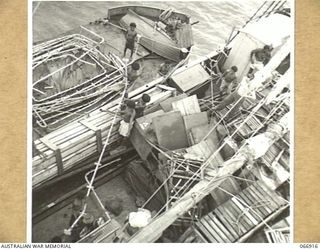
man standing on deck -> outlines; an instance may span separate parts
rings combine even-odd
[[[124,51],[124,57],[126,56],[126,52],[128,48],[131,51],[130,60],[132,60],[132,58],[134,50],[135,40],[137,36],[137,32],[135,31],[136,27],[136,24],[134,23],[130,23],[130,28],[127,30],[125,35],[126,39],[126,43]]]

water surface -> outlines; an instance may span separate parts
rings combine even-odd
[[[107,10],[109,8],[126,5],[142,5],[158,7],[164,9],[171,8],[189,15],[192,21],[201,21],[195,25],[193,31],[195,46],[193,50],[194,56],[207,54],[211,51],[219,47],[224,45],[225,41],[229,36],[233,28],[241,28],[244,24],[255,12],[262,3],[261,1],[257,0],[235,1],[216,0],[211,2],[205,1],[192,2],[182,1],[141,1],[137,2],[133,1],[98,1],[82,2],[74,1],[58,2],[54,1],[46,2],[33,2],[33,40],[38,41],[54,37],[62,33],[99,18],[106,16]]]

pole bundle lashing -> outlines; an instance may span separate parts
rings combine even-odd
[[[102,129],[98,128],[92,124],[91,124],[88,122],[84,120],[82,120],[78,122],[80,123],[90,130],[94,132],[96,136],[97,148],[98,153],[100,154],[102,151],[103,146],[102,143],[102,135],[101,130]]]
[[[59,147],[45,138],[45,137],[41,138],[40,137],[40,141],[50,149],[54,152],[56,159],[58,174],[58,175],[62,175],[64,171],[64,169],[62,157],[61,151]]]

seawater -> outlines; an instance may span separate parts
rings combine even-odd
[[[90,1],[80,2],[76,1],[56,2],[41,2],[33,15],[33,25],[41,30],[45,32],[45,25],[52,25],[61,26],[61,33],[65,32],[62,27],[66,24],[73,28],[81,24],[84,24],[97,18],[104,17],[108,8],[116,7],[126,5],[143,5],[157,7],[165,9],[170,8],[182,12],[191,16],[192,22],[199,21],[193,28],[194,41],[193,56],[204,55],[224,45],[226,40],[229,36],[233,28],[240,29],[245,23],[256,11],[263,1],[258,0],[244,0],[240,1],[220,0],[213,1],[136,1]],[[34,38],[39,38],[46,39],[49,34],[42,34],[34,32]],[[36,8],[38,2],[33,2],[33,9]],[[59,27],[55,30],[59,33]]]

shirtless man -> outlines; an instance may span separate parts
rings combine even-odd
[[[140,74],[139,69],[140,71],[140,64],[138,62],[134,62],[131,66],[131,67],[128,68],[128,80],[131,84],[132,83],[138,78]]]
[[[231,69],[226,70],[223,74],[222,77],[222,81],[220,86],[220,90],[221,92],[225,92],[228,94],[230,94],[233,86],[233,83],[235,83],[237,79],[236,74],[236,73],[238,70],[239,69],[235,66],[232,66]]]
[[[128,138],[130,135],[131,130],[133,126],[134,120],[136,115],[135,106],[136,106],[134,101],[130,100],[127,100],[125,109],[119,112],[122,115],[123,119],[120,123],[119,132],[119,134],[125,138]]]
[[[148,102],[150,102],[150,98],[151,99],[149,95],[147,94],[143,94],[141,98],[137,101],[135,108],[136,112],[136,117],[134,118],[138,118],[144,116],[144,109],[145,109]]]
[[[136,30],[135,32],[136,26],[136,24],[134,23],[130,23],[130,28],[127,30],[125,35],[126,39],[126,43],[124,51],[124,57],[126,56],[126,52],[128,48],[131,52],[130,59],[131,60],[133,55],[134,49],[135,41],[137,34]]]

